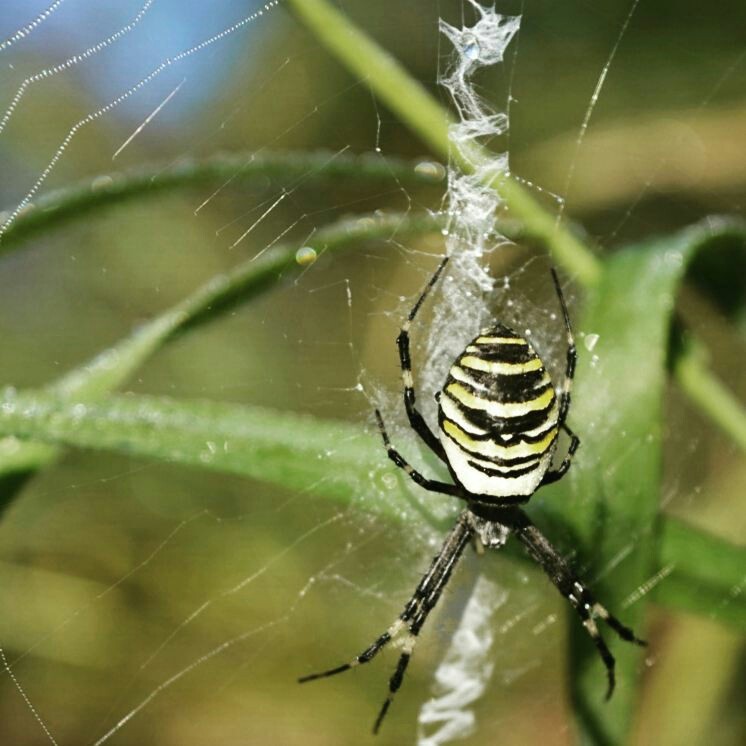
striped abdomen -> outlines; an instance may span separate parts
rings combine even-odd
[[[497,498],[528,497],[537,489],[545,472],[549,468],[558,437],[558,407],[556,393],[545,367],[527,340],[505,326],[499,325],[484,331],[471,342],[453,364],[439,399],[439,433],[454,477],[472,494]]]

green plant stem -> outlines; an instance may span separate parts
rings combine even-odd
[[[421,84],[415,80],[395,58],[325,0],[287,0],[322,43],[357,77],[366,83],[374,93],[442,159],[451,162],[464,172],[472,172],[476,164],[486,162],[488,153],[475,147],[467,158],[451,146],[449,131],[453,119]],[[524,223],[530,236],[545,245],[550,246],[558,261],[573,272],[585,286],[597,280],[600,270],[599,260],[565,225],[557,225],[555,218],[549,214],[519,182],[501,175],[487,184],[497,189],[513,215]]]
[[[314,33],[354,75],[365,82],[387,106],[419,136],[435,152],[446,158],[449,152],[449,126],[451,121],[442,108],[420,83],[410,76],[396,58],[380,46],[339,11],[323,0],[288,0],[288,2]]]
[[[673,370],[677,381],[690,400],[696,403],[703,412],[720,426],[742,449],[746,451],[746,420],[743,416],[741,404],[735,397],[707,368],[707,361],[703,348],[694,340],[690,339],[681,352],[673,359]]]
[[[476,150],[467,160],[451,149],[448,135],[451,118],[445,110],[405,69],[397,60],[325,0],[287,0],[316,36],[354,75],[366,83],[371,90],[441,158],[468,172],[472,170],[480,155]],[[565,270],[572,273],[583,286],[590,288],[599,280],[601,269],[600,260],[574,233],[566,223],[559,223],[531,194],[519,181],[507,176],[502,176],[488,183],[498,190],[512,214],[524,223],[526,237],[546,247]],[[746,410],[740,402],[733,401],[729,408],[705,400],[712,396],[721,400],[726,388],[701,361],[697,366],[698,385],[692,385],[691,379],[682,384],[682,388],[697,406],[701,407],[716,425],[746,450],[743,434],[746,429]],[[673,374],[681,383],[682,367],[674,361]],[[683,369],[692,372],[693,364],[685,359]],[[681,351],[674,354],[687,356],[689,352]]]
[[[275,183],[311,187],[325,181],[352,180],[356,182],[385,181],[400,185],[421,186],[438,184],[443,180],[444,170],[438,163],[428,168],[419,168],[421,161],[410,161],[373,154],[358,155],[345,152],[286,153],[257,151],[220,154],[201,159],[184,159],[171,164],[155,164],[115,173],[100,175],[93,179],[43,195],[21,213],[0,238],[0,255],[35,235],[69,221],[81,218],[99,209],[166,192],[222,182],[226,185]]]
[[[581,324],[599,335],[594,356],[580,356],[575,383],[583,394],[575,397],[569,424],[585,437],[575,466],[560,488],[566,494],[555,498],[569,527],[582,565],[608,569],[594,585],[594,592],[606,607],[614,610],[643,637],[648,594],[637,595],[637,590],[655,576],[661,487],[663,402],[666,378],[665,354],[673,310],[671,299],[692,256],[705,245],[707,233],[696,227],[680,234],[626,249],[606,259],[600,281],[588,293]],[[618,686],[611,701],[604,702],[598,691],[597,654],[580,625],[571,626],[570,687],[582,743],[610,746],[625,742],[636,705],[642,650],[635,645],[614,646]],[[625,610],[627,596],[635,599]]]

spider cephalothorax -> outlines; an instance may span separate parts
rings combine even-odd
[[[419,631],[437,602],[466,545],[472,540],[478,548],[500,548],[512,532],[572,605],[592,639],[606,667],[608,678],[607,699],[614,690],[614,658],[599,632],[595,619],[601,619],[626,641],[644,644],[597,601],[553,546],[519,507],[540,487],[560,479],[569,468],[580,441],[567,425],[576,356],[571,324],[556,272],[552,275],[564,320],[568,352],[563,385],[555,387],[542,361],[528,340],[498,322],[476,336],[453,363],[438,398],[438,436],[431,430],[417,408],[409,343],[409,327],[449,259],[443,260],[403,324],[397,340],[404,386],[404,404],[411,427],[448,468],[454,483],[429,479],[413,468],[390,442],[380,412],[375,413],[388,457],[422,488],[460,498],[467,504],[399,618],[365,650],[349,662],[329,670],[301,678],[303,682],[340,673],[372,659],[388,642],[400,637],[401,656],[389,683],[389,693],[374,724],[376,733],[402,681]],[[571,438],[566,456],[557,468],[551,468],[561,430]]]

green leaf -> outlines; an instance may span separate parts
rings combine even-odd
[[[742,633],[746,633],[746,619],[744,613],[746,602],[743,592],[745,559],[746,550],[742,547],[735,547],[704,531],[695,530],[680,520],[669,518],[661,522],[657,563],[667,578],[656,587],[655,599],[671,608],[691,612],[694,603],[699,606],[698,613],[707,618],[731,624]]]
[[[48,389],[59,397],[81,401],[93,400],[118,387],[159,348],[180,333],[207,321],[305,269],[296,260],[297,243],[274,246],[260,256],[245,261],[223,275],[216,276],[177,305],[136,330],[128,337],[52,384]],[[439,218],[424,214],[411,213],[407,215],[367,215],[340,221],[316,232],[306,243],[316,249],[319,254],[358,248],[367,241],[388,239],[391,235],[403,236],[422,234],[438,229],[440,224]],[[59,448],[37,443],[22,443],[13,438],[0,439],[0,506],[5,507],[30,475],[36,470],[54,461],[59,454]]]
[[[601,277],[589,295],[580,328],[599,337],[591,354],[581,355],[576,378],[577,390],[570,416],[570,426],[582,436],[582,444],[562,499],[554,499],[570,529],[583,564],[597,568],[610,568],[595,585],[597,593],[607,607],[644,635],[644,611],[648,594],[635,595],[660,569],[659,541],[660,533],[659,517],[662,462],[661,449],[666,368],[666,351],[673,318],[675,296],[688,264],[697,252],[720,240],[720,232],[710,224],[702,224],[670,237],[623,250],[606,260]],[[634,684],[641,671],[643,652],[633,645],[615,644],[619,685],[612,701],[605,703],[597,655],[581,627],[574,625],[572,639],[572,691],[586,743],[615,744],[623,742],[630,725],[638,687]],[[681,533],[669,530],[668,540],[684,550]],[[684,573],[677,573],[676,583],[692,569],[689,562]],[[707,571],[700,570],[700,578],[708,578]],[[625,599],[634,601],[625,610]]]
[[[21,212],[0,238],[0,255],[43,232],[111,207],[177,190],[221,183],[234,189],[239,185],[265,184],[268,179],[275,184],[309,188],[317,187],[321,183],[345,179],[359,184],[386,181],[402,186],[436,185],[442,182],[445,171],[441,165],[411,161],[372,154],[362,154],[318,152],[313,153],[235,152],[198,159],[183,159],[174,164],[154,164],[109,174],[102,174],[83,183],[66,187],[41,196]]]
[[[47,391],[17,391],[7,388],[0,398],[0,434],[11,434],[52,445],[104,450],[186,466],[238,475],[311,494],[384,517],[393,522],[413,519],[402,491],[401,473],[389,461],[378,437],[351,423],[320,420],[307,416],[221,402],[175,400],[163,397],[112,395],[99,402],[71,402]],[[656,597],[662,602],[746,628],[746,601],[736,597],[728,607],[708,603],[711,597],[722,599],[730,592],[746,561],[746,550],[703,533],[675,519],[665,519],[661,534],[660,567],[674,567],[667,578],[685,588],[669,598],[660,584]],[[547,500],[530,504],[530,511],[538,522],[557,521],[560,530],[570,522],[547,513]],[[459,508],[451,498],[427,494],[428,506]],[[515,541],[505,548],[510,554],[528,561]],[[596,683],[603,689],[603,675],[596,669]],[[690,555],[692,545],[699,549]]]
[[[0,433],[60,446],[99,449],[239,475],[349,503],[356,496],[364,494],[371,478],[378,480],[390,469],[380,442],[357,426],[341,422],[322,422],[306,416],[228,403],[204,401],[179,401],[161,397],[113,395],[100,402],[73,402],[46,391],[18,392],[7,388],[0,404]],[[387,490],[391,500],[377,499],[373,507],[376,512],[395,518],[401,509],[399,488]]]

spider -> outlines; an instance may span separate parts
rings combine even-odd
[[[453,484],[428,478],[413,468],[391,443],[379,410],[374,413],[389,458],[422,488],[461,499],[467,503],[408,603],[392,625],[350,662],[299,679],[300,683],[335,675],[372,660],[388,643],[396,640],[402,652],[389,683],[389,691],[373,726],[376,734],[403,680],[420,630],[439,599],[465,547],[471,540],[480,554],[485,548],[501,548],[512,532],[574,608],[606,667],[608,680],[606,699],[611,697],[615,684],[615,660],[599,631],[596,620],[601,619],[625,641],[641,645],[646,644],[601,605],[520,507],[541,487],[559,480],[568,470],[580,442],[566,422],[577,355],[568,311],[555,269],[550,270],[564,319],[567,343],[566,367],[562,387],[555,388],[543,363],[527,339],[499,322],[480,332],[453,363],[444,386],[438,394],[438,437],[430,428],[417,408],[411,363],[409,327],[449,261],[446,256],[432,276],[402,326],[397,339],[404,389],[404,403],[410,426],[449,470]],[[566,455],[556,470],[551,465],[561,429],[571,438]]]

